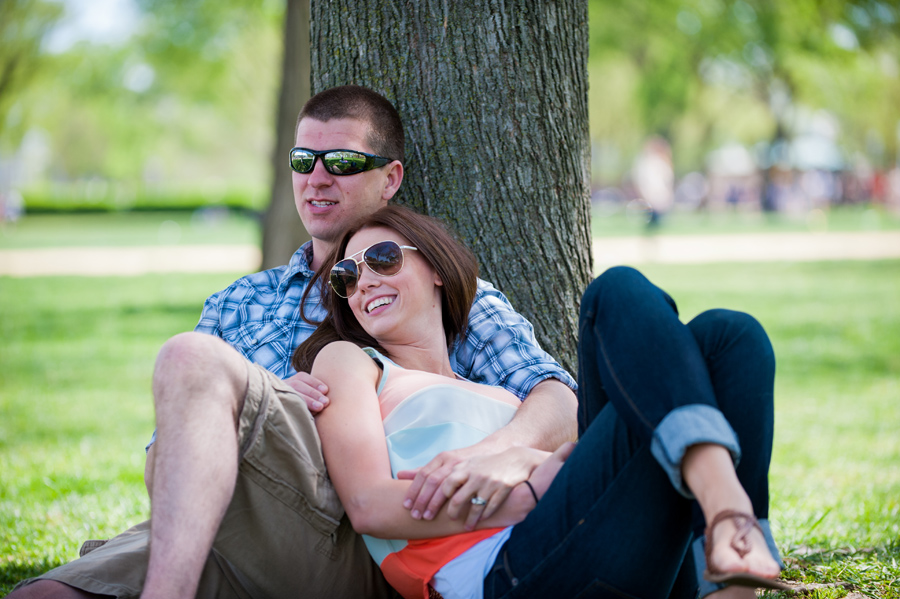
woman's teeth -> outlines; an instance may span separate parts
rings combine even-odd
[[[393,303],[393,298],[387,297],[381,297],[373,301],[366,306],[366,312],[369,313],[375,309],[383,305],[387,305]]]

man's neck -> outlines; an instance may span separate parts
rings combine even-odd
[[[313,271],[317,271],[322,264],[322,263],[332,250],[335,245],[331,243],[320,239],[312,238],[312,259],[310,263],[310,266]]]

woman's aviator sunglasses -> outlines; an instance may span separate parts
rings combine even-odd
[[[293,170],[302,174],[307,174],[313,171],[316,160],[320,158],[327,172],[338,176],[351,175],[381,167],[391,162],[391,159],[354,150],[338,149],[319,151],[304,148],[296,147],[291,150],[290,157],[290,165]]]
[[[376,243],[335,264],[332,268],[330,274],[330,284],[335,293],[342,298],[349,298],[356,292],[360,274],[360,264],[365,263],[372,272],[380,276],[393,276],[399,273],[403,265],[403,250],[418,250],[411,246],[402,246],[395,242],[389,240]],[[355,259],[362,253],[362,260]]]

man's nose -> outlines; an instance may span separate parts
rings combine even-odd
[[[333,182],[333,176],[326,169],[322,157],[317,157],[312,170],[309,174],[308,184],[315,186],[320,186],[327,185]]]

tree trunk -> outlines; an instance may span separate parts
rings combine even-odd
[[[315,0],[311,4],[311,54],[314,91],[354,82],[380,91],[398,107],[406,129],[406,175],[397,201],[450,223],[479,259],[483,277],[507,294],[516,309],[534,323],[540,344],[573,373],[576,366],[577,312],[580,297],[591,276],[589,204],[589,137],[587,99],[588,14],[585,0],[465,0],[397,3],[393,0],[372,0],[354,5],[353,10],[336,10],[333,3]]]
[[[276,139],[272,157],[273,173],[270,202],[263,221],[262,268],[266,269],[287,263],[297,248],[310,238],[298,216],[294,201],[288,155],[294,144],[296,119],[302,106],[310,96],[309,0],[287,0],[284,33],[284,51],[282,65],[282,77],[277,110]]]

